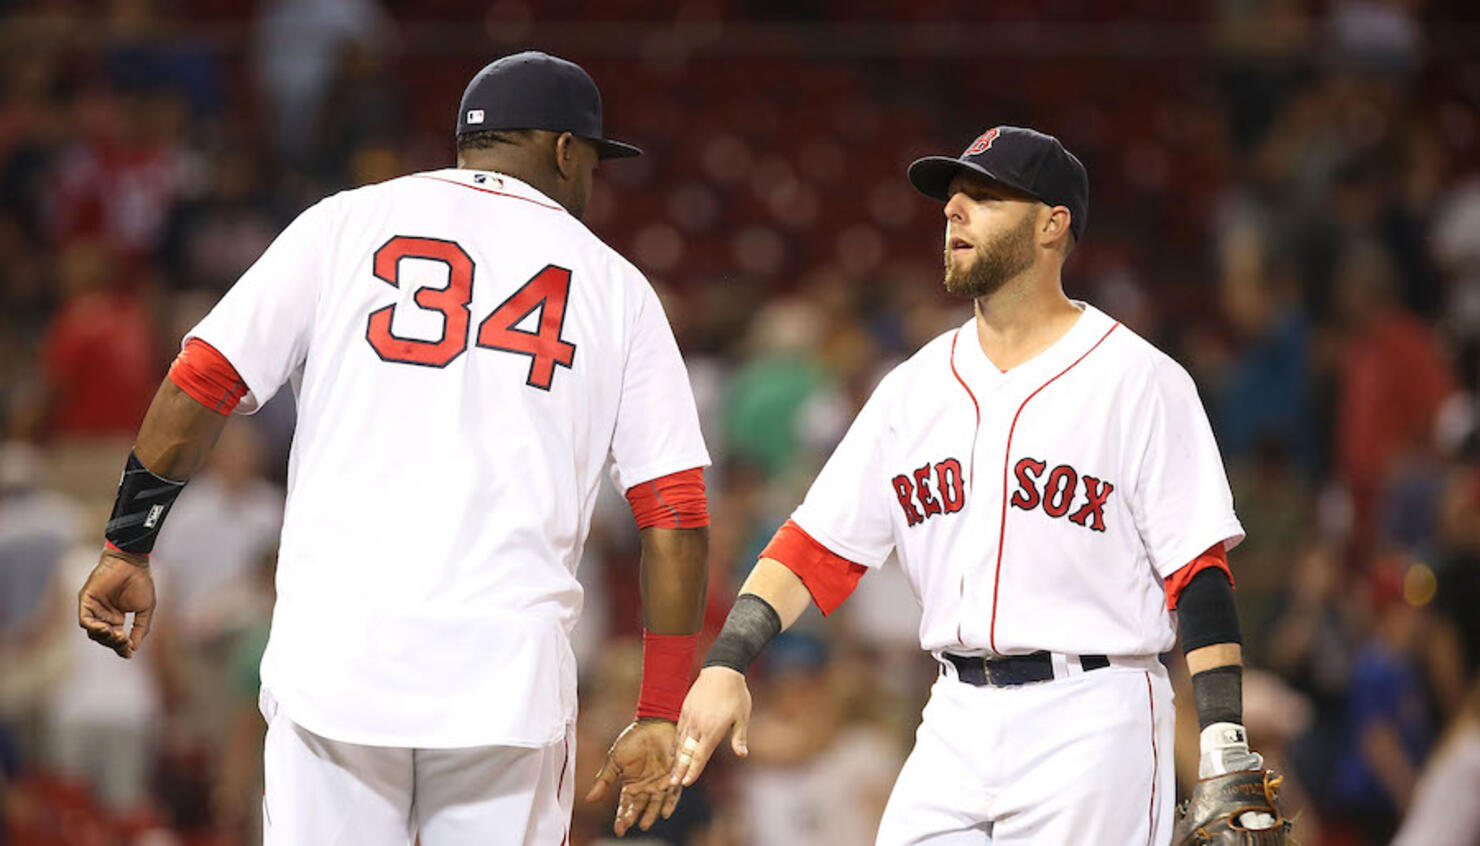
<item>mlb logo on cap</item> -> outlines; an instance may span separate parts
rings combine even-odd
[[[467,114],[467,124],[480,124],[484,122],[485,114],[483,109],[475,109],[473,110],[469,110]]]

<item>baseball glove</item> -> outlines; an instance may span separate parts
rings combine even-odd
[[[1204,779],[1198,782],[1191,797],[1179,806],[1172,842],[1176,846],[1286,846],[1291,823],[1284,816],[1278,803],[1278,792],[1282,778],[1269,770],[1248,770]]]

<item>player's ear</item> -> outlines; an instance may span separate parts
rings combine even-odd
[[[567,180],[574,179],[578,173],[577,144],[577,138],[571,132],[562,132],[555,140],[555,161],[556,167],[561,177]]]
[[[1040,215],[1040,242],[1045,246],[1052,246],[1062,244],[1067,246],[1072,243],[1071,224],[1071,213],[1065,206],[1054,206],[1047,209],[1047,215]]]

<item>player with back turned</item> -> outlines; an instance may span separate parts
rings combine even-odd
[[[679,794],[668,782],[678,711],[689,676],[707,581],[707,513],[701,469],[709,462],[684,364],[657,296],[642,274],[581,224],[598,160],[639,154],[638,149],[603,137],[600,95],[587,73],[570,62],[532,51],[501,58],[475,76],[462,96],[457,123],[458,167],[414,174],[328,197],[299,216],[191,333],[147,414],[122,478],[102,558],[80,592],[79,620],[91,638],[130,658],[147,634],[155,602],[147,555],[176,495],[203,462],[231,411],[250,413],[291,382],[298,408],[270,640],[262,663],[262,711],[267,721],[264,822],[267,846],[556,845],[568,837],[577,673],[568,637],[582,605],[575,573],[607,460],[641,527],[645,675],[636,720],[615,742],[590,796],[621,783],[618,832],[671,812]]]
[[[1216,444],[1190,377],[1174,361],[1091,305],[1065,297],[1060,270],[1086,228],[1088,189],[1086,170],[1053,136],[1006,125],[983,132],[958,158],[935,156],[912,163],[908,177],[919,191],[945,204],[945,288],[974,302],[974,319],[932,341],[882,380],[792,516],[760,555],[683,706],[673,784],[691,784],[732,725],[732,747],[743,757],[751,702],[743,674],[766,643],[814,602],[825,615],[838,607],[865,573],[895,554],[923,607],[920,642],[941,664],[915,743],[883,813],[877,844],[1039,844],[1167,844],[1173,836],[1173,692],[1159,657],[1180,638],[1193,679],[1201,733],[1200,784],[1177,836],[1191,842],[1282,842],[1283,827],[1271,795],[1276,784],[1242,732],[1240,640],[1226,551],[1243,538]]]

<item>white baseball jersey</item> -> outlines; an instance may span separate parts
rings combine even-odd
[[[872,568],[895,552],[923,608],[920,637],[924,650],[1010,654],[1045,650],[1070,654],[1151,655],[1171,649],[1176,637],[1161,580],[1219,542],[1231,547],[1243,538],[1215,440],[1189,375],[1174,361],[1091,305],[1079,304],[1084,312],[1070,331],[1040,355],[1004,374],[982,352],[973,321],[932,341],[882,380],[792,517],[801,528],[835,554]]]
[[[587,534],[602,468],[610,458],[613,479],[620,489],[709,462],[684,365],[659,300],[641,273],[548,197],[516,179],[496,173],[451,169],[412,175],[331,196],[295,220],[191,334],[219,349],[250,388],[238,410],[250,413],[291,380],[299,405],[277,577],[277,600],[262,680],[294,722],[326,738],[367,745],[437,748],[491,745],[544,746],[562,739],[576,708],[574,659],[567,640],[583,600],[574,572]]]

